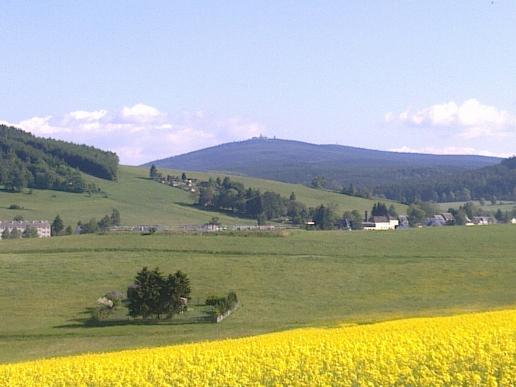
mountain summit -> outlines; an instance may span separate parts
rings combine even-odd
[[[438,155],[392,152],[337,145],[320,145],[297,141],[259,137],[243,141],[227,143],[180,155],[151,162],[145,165],[154,164],[159,167],[193,171],[214,171],[241,174],[293,183],[309,184],[316,176],[323,176],[330,186],[340,186],[351,183],[360,185],[385,184],[395,180],[426,176],[449,174],[496,164],[500,162],[499,158],[469,155]]]

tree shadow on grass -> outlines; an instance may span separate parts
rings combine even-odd
[[[87,308],[79,314],[88,316],[87,317],[68,320],[67,324],[59,325],[52,327],[58,329],[68,329],[73,328],[77,329],[82,328],[98,328],[105,327],[128,326],[173,326],[199,324],[211,324],[212,320],[210,316],[200,315],[191,316],[179,315],[178,317],[167,319],[133,319],[128,317],[126,318],[109,318],[101,320],[97,320],[91,317],[94,308]]]

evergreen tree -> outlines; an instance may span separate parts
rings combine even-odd
[[[51,235],[54,236],[60,235],[64,228],[64,224],[62,220],[59,215],[57,215],[51,225]]]
[[[495,217],[498,222],[502,223],[506,222],[506,214],[503,213],[501,209],[498,209],[495,214]]]
[[[98,227],[101,231],[105,231],[109,229],[110,228],[112,224],[111,219],[111,217],[107,215],[105,215],[98,223]]]
[[[20,230],[19,231],[16,227],[11,230],[9,238],[12,239],[18,239],[22,237],[22,234]]]
[[[392,204],[391,204],[388,210],[388,213],[389,217],[394,219],[398,217],[398,214],[394,205]]]
[[[321,205],[313,210],[313,220],[315,223],[317,228],[321,230],[326,230],[333,229],[335,225],[336,220],[336,216],[333,210],[327,206]]]
[[[153,164],[152,164],[149,171],[149,177],[153,179],[158,177],[158,171],[155,165]]]
[[[289,200],[291,201],[295,201],[297,200],[296,195],[293,191],[290,195]]]
[[[73,230],[72,226],[68,225],[65,229],[65,235],[71,235],[73,234]]]
[[[36,228],[28,226],[24,231],[22,234],[22,238],[34,238],[38,237],[38,232]]]
[[[132,317],[142,317],[144,320],[155,315],[159,316],[159,309],[161,293],[160,291],[163,280],[162,275],[157,268],[153,270],[148,270],[145,266],[141,271],[137,273],[134,285],[127,290],[129,315]]]
[[[186,274],[178,270],[174,275],[170,274],[165,278],[158,268],[150,271],[145,266],[141,271],[137,273],[134,284],[127,291],[129,315],[135,318],[140,317],[147,319],[153,317],[159,319],[163,316],[170,318],[175,314],[182,311],[184,306],[181,298],[189,298],[191,293],[190,282]]]
[[[121,223],[121,219],[120,212],[118,209],[114,208],[112,209],[111,220],[111,224],[114,226],[119,226]]]
[[[362,217],[358,210],[353,210],[351,213],[351,228],[354,230],[359,230],[363,229]]]
[[[10,239],[10,232],[8,228],[5,228],[2,233],[1,235],[1,239],[3,240]]]
[[[379,202],[374,204],[372,210],[371,215],[374,216],[385,216],[385,217],[389,215],[389,212],[385,203],[384,203]]]
[[[84,224],[83,227],[84,232],[80,232],[83,233],[96,233],[98,230],[98,223],[96,219],[95,218],[91,218],[88,222],[89,223]]]

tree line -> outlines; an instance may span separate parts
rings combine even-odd
[[[489,200],[494,202],[498,200],[516,200],[516,156],[503,160],[500,164],[475,170],[429,179],[413,179],[374,188],[374,194],[383,196],[389,199],[408,204],[425,201],[442,202],[481,200]]]
[[[0,186],[9,191],[18,192],[25,188],[48,189],[71,192],[99,191],[95,184],[86,182],[80,172],[108,180],[116,180],[118,175],[118,157],[115,153],[104,151],[90,146],[80,145],[58,140],[37,137],[14,127],[0,125]]]
[[[232,180],[227,176],[222,179],[219,177],[215,179],[211,178],[206,182],[199,183],[199,192],[198,205],[204,208],[222,211],[230,211],[236,215],[256,219],[260,225],[269,220],[283,218],[290,220],[293,224],[300,224],[310,217],[310,211],[305,204],[297,200],[295,193],[292,193],[289,198],[282,197],[280,194],[270,191],[266,191],[262,193],[259,189],[251,188],[246,188],[241,182],[237,182]]]
[[[113,208],[111,214],[107,214],[98,221],[95,217],[86,222],[79,220],[76,229],[79,234],[84,234],[100,232],[104,232],[113,226],[119,226],[121,223],[121,217],[119,209]],[[73,234],[74,230],[71,225],[65,226],[63,221],[59,214],[57,215],[51,224],[51,235],[56,236],[69,235]]]

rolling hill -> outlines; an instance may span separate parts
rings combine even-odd
[[[322,176],[326,179],[328,188],[339,188],[352,184],[371,187],[399,180],[440,176],[449,176],[457,172],[484,167],[498,163],[501,159],[479,156],[462,156],[419,154],[390,152],[336,145],[319,145],[296,141],[264,138],[256,138],[244,141],[228,143],[148,163],[160,167],[194,171],[218,171],[234,174],[240,174],[293,183],[308,184],[317,176]]]
[[[12,126],[0,125],[0,188],[14,192],[18,192],[27,187],[72,192],[94,191],[96,187],[85,182],[79,171],[102,179],[117,180],[118,164],[119,160],[117,155],[112,152],[103,151],[94,147],[46,138],[38,137]]]
[[[11,219],[18,214],[28,220],[37,219],[52,219],[59,213],[66,224],[75,225],[79,219],[84,221],[94,217],[99,219],[114,208],[120,209],[122,217],[122,223],[127,225],[144,224],[159,224],[171,226],[189,224],[201,224],[209,221],[212,216],[219,216],[223,224],[241,224],[246,223],[255,224],[254,220],[233,217],[220,213],[205,211],[192,206],[196,198],[182,190],[160,184],[147,178],[149,169],[144,168],[120,166],[118,181],[109,181],[83,174],[84,179],[100,187],[106,194],[84,194],[34,189],[28,192],[12,193],[0,190],[0,219]],[[362,211],[371,209],[373,201],[326,191],[312,189],[302,185],[296,185],[260,179],[236,176],[231,178],[243,183],[247,186],[273,191],[287,196],[292,192],[296,193],[298,200],[309,206],[334,203],[340,212],[350,209],[356,209]],[[212,176],[216,178],[216,174],[200,173],[188,173],[189,176],[205,180]],[[24,208],[13,210],[8,208],[12,203]],[[405,206],[396,204],[399,212],[405,212]],[[179,174],[178,171],[163,170],[164,173]]]

